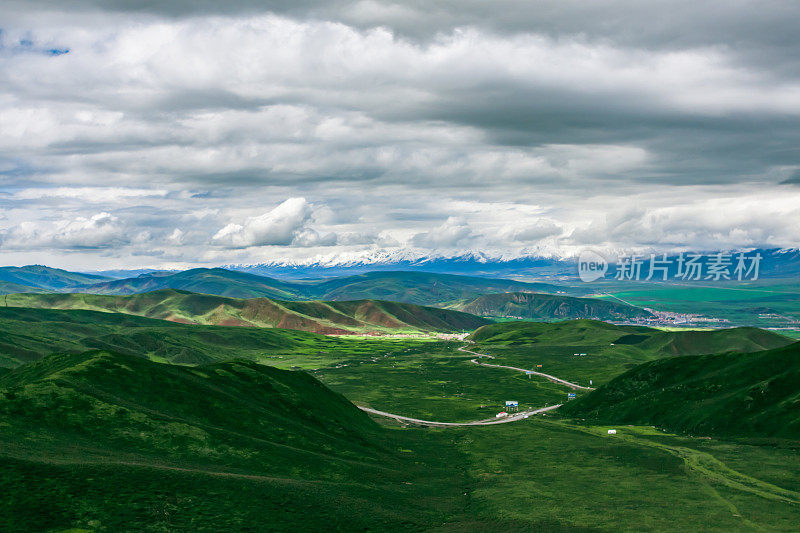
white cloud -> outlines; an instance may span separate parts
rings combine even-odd
[[[500,234],[502,237],[511,241],[524,243],[535,242],[545,238],[560,235],[563,228],[553,221],[545,219],[540,219],[533,223],[521,224],[513,224],[502,230]]]
[[[412,239],[412,244],[419,247],[436,249],[441,248],[454,248],[463,243],[472,236],[472,231],[468,224],[464,219],[456,217],[449,217],[445,222],[429,231],[416,234]]]
[[[795,185],[778,186],[798,169],[800,83],[793,54],[779,65],[754,59],[753,47],[777,53],[772,34],[758,38],[749,21],[736,32],[715,31],[713,39],[680,9],[681,27],[658,26],[666,37],[652,46],[625,18],[652,8],[589,8],[567,1],[545,10],[520,7],[507,13],[474,2],[427,11],[381,0],[354,1],[304,14],[300,6],[289,16],[231,10],[229,16],[164,17],[157,13],[51,14],[9,19],[0,36],[0,217],[4,247],[46,264],[64,250],[103,248],[103,254],[150,265],[313,256],[320,253],[357,254],[377,248],[415,247],[422,251],[489,249],[512,253],[535,247],[564,252],[589,242],[613,246],[676,246],[798,244],[797,215],[782,199],[798,201]],[[14,46],[21,38],[34,40],[37,53],[17,53]],[[582,11],[587,31],[560,12]],[[758,201],[781,215],[759,218]],[[70,49],[59,57],[40,53],[48,47]],[[291,199],[268,212],[277,199]]]
[[[253,246],[280,245],[290,245],[305,230],[311,216],[312,208],[305,198],[296,197],[288,199],[270,211],[258,216],[248,217],[243,224],[230,223],[221,229],[214,235],[213,239],[221,244],[242,248]],[[307,233],[303,235],[306,240],[310,239]]]
[[[53,222],[40,222],[26,221],[10,228],[3,234],[2,245],[11,249],[45,247],[75,249],[107,248],[123,244],[129,240],[118,218],[103,211],[88,218],[80,217],[73,219],[64,219]]]

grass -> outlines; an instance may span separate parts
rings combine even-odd
[[[541,363],[542,371],[588,387],[590,379],[593,386],[603,384],[642,363],[665,357],[732,351],[755,351],[789,345],[792,340],[777,334],[754,328],[742,328],[696,331],[665,331],[637,326],[617,326],[596,321],[579,320],[554,323],[518,322],[495,324],[480,328],[471,336],[477,343],[477,351],[496,356],[498,364],[535,369]],[[586,353],[586,357],[576,355]]]
[[[391,302],[368,300],[341,302],[308,301],[298,302],[272,300],[265,298],[239,299],[167,289],[128,296],[112,296],[88,294],[14,294],[3,297],[4,306],[47,309],[86,310],[121,313],[191,324],[281,328],[332,334],[341,334],[351,332],[394,332],[399,330],[409,332],[432,331],[441,332],[470,331],[490,321],[462,312]]]
[[[156,361],[183,364],[197,364],[240,358],[258,361],[282,368],[294,367],[308,369],[337,364],[350,358],[394,351],[425,342],[423,339],[382,339],[378,338],[344,339],[295,330],[189,325],[127,315],[94,311],[11,308],[0,307],[0,366],[11,367],[37,360],[53,352],[68,352],[77,353],[92,349],[104,349],[122,353],[147,357]]]
[[[190,368],[154,363],[146,359],[105,352],[53,355],[5,374],[0,385],[0,450],[0,488],[5,496],[0,512],[0,531],[22,531],[79,528],[104,531],[199,531],[285,529],[328,530],[420,530],[461,513],[463,477],[458,475],[458,453],[442,444],[438,436],[419,432],[393,432],[382,429],[354,406],[306,374],[278,370],[242,360]],[[428,453],[432,448],[441,448],[435,456]],[[445,458],[445,468],[435,463]]]
[[[295,331],[176,324],[132,316],[84,311],[0,310],[0,352],[16,367],[0,374],[0,531],[437,531],[441,532],[606,531],[793,531],[800,517],[800,447],[796,438],[769,438],[764,428],[743,438],[695,438],[646,427],[621,425],[619,419],[577,423],[552,414],[504,425],[443,429],[409,429],[359,412],[349,400],[400,414],[436,420],[471,420],[493,416],[509,398],[532,407],[563,400],[567,388],[510,370],[477,367],[458,348],[461,343],[425,339],[333,338]],[[499,364],[527,367],[543,362],[543,371],[567,378],[585,379],[590,372],[607,379],[645,358],[659,358],[655,365],[687,360],[701,363],[707,357],[673,358],[672,350],[692,350],[696,337],[672,336],[645,328],[624,329],[590,322],[562,323],[488,335],[476,350],[490,349]],[[728,330],[700,339],[700,346],[754,346],[777,339],[756,330]],[[759,384],[779,372],[752,353],[754,365],[741,367],[735,376]],[[124,351],[50,354],[56,348],[80,351],[98,344],[118,346]],[[680,365],[668,372],[689,385],[699,369]],[[670,395],[690,403],[682,412],[705,408],[683,390]],[[154,363],[190,357],[204,364],[192,366]],[[791,358],[775,356],[775,362],[798,368]],[[256,364],[310,370],[311,375]],[[569,409],[589,400],[596,392],[568,404]],[[726,373],[722,364],[703,378]],[[609,345],[625,335],[629,344]]]
[[[618,302],[592,298],[581,298],[559,295],[514,292],[510,293],[488,294],[452,307],[479,316],[523,319],[528,320],[549,320],[592,318],[600,320],[623,320],[652,317],[651,313],[642,309]]]
[[[377,354],[371,357],[355,357],[334,366],[317,370],[312,373],[330,387],[357,403],[397,414],[429,420],[460,422],[492,417],[504,408],[505,400],[518,400],[521,409],[542,407],[565,401],[567,389],[541,378],[530,379],[521,373],[510,370],[480,367],[468,361],[474,357],[455,350],[463,344],[450,342],[409,344],[405,349],[392,353]]]
[[[796,343],[782,348],[746,354],[732,353],[663,359],[638,366],[585,397],[564,407],[562,411],[567,415],[598,421],[655,425],[677,431],[706,435],[778,437],[800,440],[800,393],[797,386],[800,381],[800,344]]]
[[[765,455],[776,458],[772,449],[712,440],[689,439],[641,427],[623,427],[616,436],[607,436],[606,427],[586,426],[542,420],[532,420],[519,424],[460,430],[459,447],[469,460],[469,473],[475,484],[471,493],[471,507],[480,516],[498,516],[531,524],[543,530],[575,528],[597,531],[737,531],[760,530],[791,531],[798,517],[797,492],[784,485],[769,482],[788,470],[795,476],[800,472],[800,453],[783,450],[780,462],[773,460],[754,476],[736,469],[717,457],[735,455],[752,469]]]
[[[707,317],[727,320],[733,325],[747,325],[766,328],[790,328],[796,337],[800,331],[800,315],[797,310],[800,299],[800,286],[795,279],[764,279],[753,282],[715,284],[710,282],[686,283],[626,283],[612,282],[599,285],[597,296],[617,298],[634,305],[664,311],[701,314]]]

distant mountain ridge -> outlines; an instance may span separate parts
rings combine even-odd
[[[531,292],[587,294],[588,288],[560,286],[547,283],[527,283],[514,280],[404,271],[377,272],[315,281],[286,281],[254,274],[218,268],[197,268],[178,272],[165,271],[145,273],[135,277],[120,279],[86,278],[89,282],[79,285],[65,281],[57,288],[52,282],[44,288],[34,287],[27,289],[19,284],[9,285],[6,293],[19,292],[77,292],[99,294],[129,295],[164,289],[172,289],[237,298],[250,298],[263,297],[285,300],[348,300],[371,299],[388,300],[421,305],[440,305],[448,302],[462,300],[493,292]],[[73,273],[60,271],[64,277]]]
[[[103,282],[112,279],[102,275],[80,273],[38,265],[30,265],[23,267],[0,267],[0,282],[21,287],[28,287],[35,289],[55,291],[73,289],[84,286]]]
[[[652,313],[644,309],[621,303],[593,298],[581,298],[559,295],[528,293],[499,293],[483,295],[473,300],[453,307],[459,310],[480,316],[523,319],[528,320],[576,319],[589,318],[600,320],[620,320],[651,317]]]
[[[381,333],[400,331],[422,331],[447,332],[473,330],[490,322],[485,319],[463,312],[403,303],[372,300],[362,300],[339,302],[311,301],[282,301],[265,298],[239,299],[167,289],[128,296],[114,296],[87,294],[47,294],[43,295],[21,294],[7,296],[4,300],[7,306],[23,308],[86,310],[128,314],[188,324],[281,328],[326,334]]]
[[[533,251],[525,251],[515,254],[489,253],[474,251],[453,255],[427,255],[407,250],[381,251],[355,256],[334,255],[301,261],[279,260],[247,265],[240,264],[226,265],[228,269],[284,278],[310,278],[395,270],[415,271],[496,277],[515,277],[524,276],[551,279],[577,279],[577,257],[559,256]],[[762,248],[753,250],[748,255],[760,253],[763,257],[760,267],[760,275],[764,277],[788,277],[800,275],[800,248]],[[721,250],[692,250],[705,256],[716,254]],[[613,276],[615,262],[611,260],[607,278]],[[678,254],[670,253],[667,258],[675,259]],[[645,253],[641,257],[649,258],[649,254]],[[725,251],[732,254],[737,251]]]

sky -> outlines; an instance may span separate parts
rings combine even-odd
[[[573,1],[460,0],[438,1],[331,0],[255,1],[5,0],[0,31],[0,251],[3,265],[44,264],[72,269],[167,268],[289,261],[339,261],[378,256],[449,256],[473,251],[500,257],[525,255],[572,256],[587,248],[611,252],[797,247],[800,242],[800,2],[767,0]]]

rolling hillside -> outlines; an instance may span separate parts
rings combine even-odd
[[[418,530],[434,521],[441,510],[427,501],[443,496],[455,499],[459,489],[432,462],[416,458],[416,444],[404,442],[402,436],[382,429],[348,401],[305,373],[280,370],[246,361],[231,361],[190,368],[156,363],[131,355],[97,351],[78,354],[55,354],[0,376],[0,488],[5,496],[0,515],[0,527],[5,531],[97,530],[112,531],[234,531],[250,529],[253,524],[266,524],[276,530]]]
[[[697,435],[778,437],[800,439],[800,342],[778,349],[748,353],[732,353],[662,359],[640,365],[579,400],[567,404],[561,410],[564,414],[602,423],[652,425]]]
[[[469,338],[474,341],[480,343],[513,344],[519,345],[536,344],[580,345],[587,344],[611,344],[622,337],[630,335],[640,335],[646,338],[661,332],[651,328],[640,326],[622,326],[594,320],[581,319],[553,323],[539,322],[506,322],[487,325],[476,330]]]
[[[453,307],[453,308],[479,316],[513,318],[527,320],[542,320],[590,318],[600,320],[622,320],[636,318],[645,318],[653,315],[649,312],[640,308],[620,303],[592,298],[580,298],[560,295],[514,292],[482,295],[475,299]]]
[[[375,299],[388,300],[425,305],[438,305],[471,299],[483,294],[513,291],[556,293],[560,292],[581,293],[582,289],[565,287],[544,283],[528,283],[511,280],[486,278],[419,272],[375,272],[366,274],[332,279],[314,284],[309,290],[315,297],[326,300],[344,300]]]
[[[144,274],[137,277],[109,281],[80,287],[80,292],[123,295],[134,294],[164,289],[173,289],[238,298],[249,298],[262,297],[295,299],[295,285],[266,277],[216,268],[210,269],[198,268],[177,273],[159,272]]]
[[[21,294],[7,296],[4,303],[8,306],[61,309],[79,309],[123,313],[191,324],[286,328],[328,334],[335,334],[397,331],[449,331],[472,330],[488,323],[485,319],[461,312],[401,303],[369,300],[341,302],[324,302],[316,301],[296,302],[271,300],[266,298],[238,299],[173,290],[162,290],[131,296],[110,296],[83,294],[51,294],[43,295]]]
[[[422,305],[442,306],[448,303],[471,300],[482,294],[508,292],[568,293],[575,295],[586,294],[585,289],[541,283],[527,283],[511,280],[416,272],[380,272],[315,281],[288,282],[253,274],[219,268],[198,268],[179,272],[165,271],[145,273],[135,277],[116,279],[69,272],[36,266],[0,268],[0,281],[11,284],[6,288],[0,283],[0,290],[7,292],[79,292],[97,294],[126,295],[170,289],[237,298],[250,298],[263,297],[285,300],[385,300]]]
[[[480,343],[504,345],[593,345],[632,349],[661,357],[681,355],[697,355],[730,351],[749,352],[781,347],[792,343],[791,339],[766,330],[747,327],[697,331],[665,331],[639,326],[621,326],[593,320],[576,320],[553,323],[521,322],[509,322],[493,324],[481,327],[470,336],[471,340]]]
[[[259,360],[267,354],[281,354],[332,349],[335,340],[307,332],[277,329],[188,325],[116,313],[76,310],[59,310],[0,307],[0,366],[13,367],[34,361],[55,352],[82,352],[93,349],[109,350],[128,355],[137,355],[182,364],[200,364],[240,357]]]
[[[4,294],[14,292],[36,292],[69,290],[106,281],[110,279],[104,276],[78,273],[48,267],[40,265],[30,265],[22,267],[0,267],[0,291]]]

